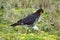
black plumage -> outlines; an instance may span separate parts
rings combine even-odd
[[[12,26],[23,25],[34,25],[35,22],[38,21],[38,20],[40,16],[42,12],[43,14],[43,9],[41,8],[39,9],[34,13],[30,15],[28,15],[28,16],[24,18],[19,20],[18,22],[11,25]]]

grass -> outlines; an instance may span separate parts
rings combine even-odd
[[[25,30],[23,25],[22,26],[18,26],[14,28],[9,25],[12,24],[13,22],[7,21],[8,19],[7,20],[4,20],[3,18],[0,19],[0,40],[57,40],[58,37],[56,34],[49,34],[53,32],[54,33],[53,30],[52,31],[46,30],[47,32],[45,32],[45,29],[44,30],[40,32],[40,34],[37,34],[38,33],[31,30],[29,34],[25,34]],[[19,19],[22,17],[22,15],[26,15],[26,14],[32,13],[33,11],[35,11],[35,9],[32,9],[32,8],[22,9],[23,8],[15,9],[15,12],[20,12],[16,14],[19,14],[19,16],[16,17],[19,17]],[[44,19],[41,21],[41,22],[37,22],[37,25],[41,30],[43,27],[45,28],[46,27],[47,28],[48,26],[46,25],[46,22],[48,20],[49,17],[48,16],[49,14],[45,12],[43,15]],[[0,15],[3,15],[2,11],[0,12],[1,14]],[[15,18],[16,21],[18,20]],[[45,22],[42,22],[42,21],[45,21]],[[10,16],[9,18],[11,18]],[[18,30],[18,32],[16,30]],[[15,14],[15,13],[12,13]],[[3,16],[0,16],[3,17]],[[29,9],[31,9],[29,10]],[[22,13],[22,12],[24,12]],[[51,32],[49,33],[49,32]],[[20,17],[19,16],[20,16]],[[23,16],[24,17],[24,16]],[[50,27],[50,26],[49,26]]]
[[[34,33],[36,32],[31,31],[31,33],[27,34],[26,35],[24,31],[25,29],[24,28],[20,26],[15,28],[16,29],[12,28],[8,28],[10,27],[12,27],[7,24],[0,23],[0,40],[56,40],[57,39],[57,35],[51,34],[49,34],[49,32],[40,31],[42,32],[40,34]],[[19,32],[18,32],[14,30],[19,29]],[[23,33],[22,34],[22,32],[23,32]]]
[[[33,33],[27,34],[16,33],[10,34],[11,33],[6,34],[0,33],[0,39],[7,40],[56,40],[57,36],[55,35],[49,35],[48,33],[42,32],[41,34],[37,34]]]

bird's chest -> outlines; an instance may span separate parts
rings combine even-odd
[[[34,24],[38,21],[39,17],[35,17],[34,23],[32,24]]]
[[[38,20],[40,16],[40,15],[37,14],[33,16],[36,16],[34,18],[35,22],[38,21]]]
[[[36,18],[35,22],[37,22],[39,18],[40,17]]]

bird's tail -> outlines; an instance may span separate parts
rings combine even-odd
[[[16,26],[20,24],[17,23],[15,23],[11,25],[9,26]]]
[[[18,22],[11,25],[9,26],[14,26],[21,25],[21,23],[22,19],[18,21]]]

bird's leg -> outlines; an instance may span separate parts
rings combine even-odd
[[[37,31],[39,35],[41,31],[39,30],[37,30]]]
[[[35,26],[34,24],[33,29],[38,32],[39,35],[40,31],[36,25]]]
[[[26,28],[26,34],[30,33],[29,32],[29,28],[27,26]]]
[[[29,32],[29,29],[26,29],[26,34],[30,33]]]
[[[37,34],[40,34],[41,31],[39,29],[35,31],[37,31]]]

